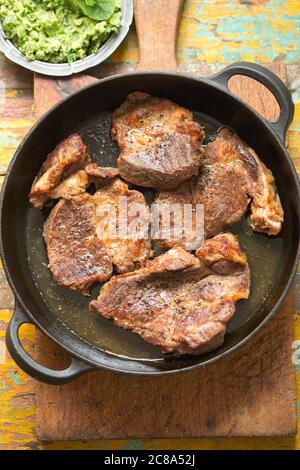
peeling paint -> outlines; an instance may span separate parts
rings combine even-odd
[[[206,64],[211,73],[222,64],[242,60],[262,62],[283,61],[295,67],[300,63],[300,11],[299,0],[186,0],[179,32],[178,47],[178,59],[182,72],[186,66],[190,70],[200,62]],[[0,449],[124,449],[171,449],[300,449],[300,367],[296,372],[297,387],[298,433],[296,437],[264,438],[253,438],[162,440],[129,440],[79,442],[81,441],[41,443],[37,441],[34,430],[35,422],[35,409],[32,404],[34,391],[33,381],[15,365],[6,350],[5,343],[5,329],[11,317],[12,311],[0,308]],[[0,104],[10,110],[11,116],[1,115],[0,124],[0,173],[5,172],[17,146],[34,121],[31,116],[14,114],[13,103],[15,107],[22,98],[20,92],[29,81],[30,73],[24,70],[21,82],[16,83],[19,77],[7,76],[17,84],[15,89],[1,75],[0,86]],[[289,133],[289,150],[298,170],[300,173],[300,67],[299,73],[295,74],[290,84],[295,104],[295,117]],[[133,28],[121,46],[107,62],[118,64],[134,64],[138,59],[138,46],[135,32]],[[22,334],[26,343],[33,346],[34,340],[33,329],[25,326]],[[300,316],[295,315],[295,339],[300,339]],[[6,60],[0,54],[0,66],[5,67]],[[0,176],[0,186],[4,177]],[[28,400],[20,401],[29,396]],[[28,86],[32,87],[32,80]]]
[[[210,64],[219,63],[225,63],[243,60],[258,62],[272,62],[280,58],[291,64],[299,63],[300,51],[300,17],[299,0],[200,0],[185,0],[183,15],[180,25],[178,43],[178,57],[179,63],[191,62],[197,59]],[[116,62],[136,62],[138,58],[138,51],[136,33],[132,30],[128,37],[109,61]]]
[[[120,449],[123,450],[134,450],[141,449],[143,446],[143,441],[139,440],[135,440],[133,441],[128,443]]]
[[[17,371],[9,371],[9,373],[13,380],[16,385],[20,385],[21,383],[20,377],[18,375]]]

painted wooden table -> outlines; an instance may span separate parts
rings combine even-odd
[[[279,61],[287,64],[289,84],[296,106],[295,118],[290,131],[290,152],[299,173],[300,169],[300,7],[299,0],[186,0],[180,28],[178,46],[178,56],[179,68],[187,72],[197,72],[201,68],[208,76],[228,63],[240,60],[246,60],[264,63]],[[37,441],[34,430],[35,416],[35,402],[33,381],[16,366],[7,353],[4,341],[5,328],[11,316],[13,305],[13,298],[6,283],[3,271],[0,268],[0,449],[173,449],[300,449],[300,358],[296,367],[298,404],[297,402],[298,433],[296,437],[274,438],[258,438],[182,440],[64,442],[58,443],[42,443]],[[2,182],[7,166],[19,142],[33,123],[33,75],[8,61],[0,55],[0,182]],[[109,62],[101,66],[100,73],[103,76],[121,71],[125,65],[134,68],[138,58],[137,40],[133,28],[126,41]],[[23,326],[22,333],[24,344],[34,355],[34,327]],[[295,313],[295,340],[300,340],[300,316]],[[300,295],[297,287],[298,300]]]

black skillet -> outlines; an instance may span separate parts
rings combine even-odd
[[[16,299],[15,311],[7,331],[7,346],[16,363],[30,375],[41,381],[54,384],[68,382],[84,372],[96,368],[133,374],[159,375],[185,371],[209,364],[220,359],[243,344],[257,332],[276,311],[289,290],[297,268],[299,248],[299,186],[296,172],[284,144],[287,129],[292,120],[294,108],[288,88],[272,73],[259,65],[237,62],[212,77],[201,79],[174,73],[133,73],[106,78],[66,99],[45,115],[32,129],[19,147],[9,167],[3,187],[1,201],[1,239],[3,263],[8,280]],[[233,228],[248,256],[252,277],[251,299],[239,303],[237,311],[229,326],[223,346],[204,356],[175,358],[162,355],[159,349],[144,342],[137,335],[127,332],[88,310],[88,299],[54,283],[46,266],[47,260],[42,237],[42,225],[50,209],[41,212],[30,208],[27,196],[32,182],[46,156],[60,140],[76,130],[80,132],[89,147],[94,160],[105,165],[116,165],[117,149],[109,135],[112,111],[134,90],[143,90],[155,96],[167,97],[192,110],[199,121],[205,125],[208,138],[212,138],[220,126],[228,126],[236,131],[243,140],[252,147],[274,174],[285,213],[283,230],[278,238],[252,234],[244,219]],[[23,323],[33,323],[71,355],[71,365],[63,371],[54,371],[40,365],[25,352],[18,337],[18,330]],[[280,107],[280,116],[275,123],[268,122],[246,104],[229,92],[227,85],[229,78],[235,74],[247,75],[264,84],[274,95]],[[95,298],[100,289],[97,285],[91,294]]]

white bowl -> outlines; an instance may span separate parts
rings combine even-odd
[[[67,76],[84,71],[101,63],[111,55],[119,46],[126,36],[133,19],[133,0],[121,0],[121,9],[122,13],[120,30],[116,33],[112,34],[109,38],[100,48],[97,52],[86,57],[86,58],[69,63],[54,64],[35,60],[30,61],[6,38],[1,25],[0,23],[0,49],[7,58],[21,66],[38,73],[51,76]]]

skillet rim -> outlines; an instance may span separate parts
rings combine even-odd
[[[5,195],[9,180],[10,174],[15,163],[22,153],[23,147],[27,141],[40,125],[41,123],[45,121],[52,112],[56,111],[68,101],[88,89],[99,86],[103,83],[116,81],[123,78],[138,77],[142,78],[152,76],[159,77],[159,76],[182,79],[203,83],[217,89],[232,99],[237,101],[241,106],[245,108],[259,120],[265,130],[269,132],[279,147],[289,167],[289,172],[295,183],[297,199],[300,201],[300,182],[293,162],[285,146],[284,142],[272,126],[272,123],[260,115],[254,108],[234,94],[225,86],[220,84],[214,79],[218,74],[207,77],[195,77],[189,74],[180,72],[166,72],[147,71],[143,72],[130,72],[118,74],[100,79],[64,98],[59,102],[48,110],[44,115],[39,118],[27,133],[18,147],[8,167],[2,187],[0,201],[0,251],[4,270],[9,284],[15,296],[15,312],[17,304],[31,322],[37,327],[49,338],[75,358],[82,362],[91,366],[91,370],[96,369],[126,374],[146,376],[161,376],[179,373],[183,373],[207,366],[217,361],[221,360],[234,351],[238,350],[252,338],[273,316],[278,310],[286,296],[295,278],[300,257],[300,238],[299,236],[296,255],[286,283],[281,294],[276,302],[264,319],[246,336],[236,344],[216,356],[206,360],[201,363],[188,366],[176,369],[166,370],[151,370],[147,371],[125,370],[114,366],[100,365],[91,359],[84,357],[78,352],[74,352],[70,347],[65,345],[44,327],[40,325],[39,321],[26,307],[13,281],[14,273],[11,274],[8,266],[4,248],[3,238],[4,222],[3,212]],[[300,227],[300,204],[297,211],[298,223]],[[73,335],[78,342],[84,342],[80,337]],[[125,360],[142,363],[142,360],[130,359]],[[108,352],[101,351],[101,353],[115,357]]]

